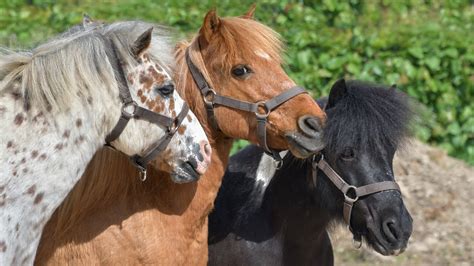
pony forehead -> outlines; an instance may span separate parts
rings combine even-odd
[[[347,146],[358,147],[364,147],[374,152],[374,155],[380,144],[385,146],[389,145],[395,148],[410,134],[411,124],[414,113],[411,102],[407,95],[398,90],[377,85],[355,81],[347,81],[348,94],[333,107],[327,110],[328,119],[324,134],[326,143],[328,147],[339,152]]]
[[[250,59],[255,58],[255,54],[258,52],[260,57],[270,58],[280,62],[282,61],[282,55],[284,47],[279,34],[267,26],[255,20],[236,17],[229,17],[227,18],[222,18],[219,30],[220,41],[215,45],[224,50],[228,58],[226,59],[234,60],[243,58],[251,60]]]

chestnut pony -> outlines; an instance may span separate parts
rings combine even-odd
[[[212,147],[211,163],[208,170],[198,182],[182,184],[173,183],[166,171],[149,169],[149,178],[143,183],[125,182],[133,177],[133,168],[122,155],[103,151],[93,160],[79,184],[49,222],[42,239],[36,260],[37,264],[121,264],[206,265],[208,257],[207,237],[208,215],[211,210],[225,170],[233,140],[240,138],[257,143],[255,114],[222,106],[214,106],[215,124],[210,121],[202,95],[189,70],[185,55],[188,53],[192,62],[205,78],[216,94],[253,103],[269,100],[295,86],[281,67],[282,46],[278,35],[271,29],[252,19],[254,8],[241,17],[220,18],[213,9],[207,13],[199,33],[190,43],[183,42],[177,46],[176,88],[182,97],[186,100],[205,130]],[[266,129],[267,145],[274,150],[290,149],[296,157],[307,157],[322,148],[321,128],[326,116],[307,93],[301,93],[284,102],[269,114]],[[103,180],[115,180],[110,186],[100,189],[87,185],[99,178]],[[82,209],[82,217],[69,218],[75,209]],[[92,205],[91,198],[95,199]]]

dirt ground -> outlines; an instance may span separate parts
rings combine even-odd
[[[395,257],[384,257],[364,246],[359,250],[353,249],[351,235],[347,229],[341,226],[335,229],[331,234],[335,256],[335,265],[474,265],[474,206],[474,168],[459,160],[448,157],[444,151],[428,146],[417,141],[412,141],[405,149],[396,156],[394,163],[394,170],[403,194],[405,203],[414,220],[414,231],[409,242],[407,249],[403,254]]]

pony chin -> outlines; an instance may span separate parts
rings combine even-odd
[[[295,132],[284,135],[289,144],[289,149],[294,156],[301,159],[307,158],[323,149],[325,145],[322,141],[316,141],[312,138],[306,137],[305,135]]]
[[[176,183],[181,184],[193,182],[199,180],[200,176],[192,167],[188,167],[187,164],[182,165],[184,166],[176,167],[170,174],[171,180]]]

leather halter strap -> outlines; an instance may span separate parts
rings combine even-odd
[[[325,160],[323,154],[318,162],[315,155],[312,164],[312,174],[314,186],[316,187],[317,176],[317,172],[318,168],[323,171],[332,183],[343,193],[344,197],[343,217],[350,230],[352,231],[350,220],[351,220],[352,209],[355,202],[361,197],[387,190],[396,190],[401,192],[399,186],[396,182],[392,181],[384,181],[370,184],[358,187],[349,184],[340,177],[331,167]],[[355,197],[351,197],[352,194]]]
[[[113,41],[105,38],[110,51],[112,51],[112,54],[108,53],[108,58],[114,70],[116,71],[115,76],[119,89],[119,95],[122,102],[121,115],[116,125],[106,137],[106,146],[116,149],[110,144],[119,137],[126,127],[131,118],[146,121],[166,128],[165,136],[156,142],[144,152],[144,157],[137,154],[130,157],[133,164],[140,170],[142,182],[146,179],[146,172],[147,164],[166,148],[169,143],[189,111],[188,105],[184,102],[182,109],[176,118],[173,118],[151,111],[140,106],[133,100],[125,76],[122,65],[123,64]]]
[[[235,99],[217,94],[210,86],[201,72],[192,61],[187,50],[185,56],[187,65],[194,80],[200,91],[206,106],[206,112],[214,128],[220,130],[214,112],[214,108],[220,105],[247,112],[251,112],[255,113],[257,124],[257,137],[259,145],[263,148],[265,152],[279,162],[283,161],[278,152],[269,148],[267,144],[266,133],[266,125],[268,121],[268,117],[271,112],[282,104],[300,94],[307,93],[304,88],[297,86],[293,87],[266,101],[261,101],[254,103]]]

